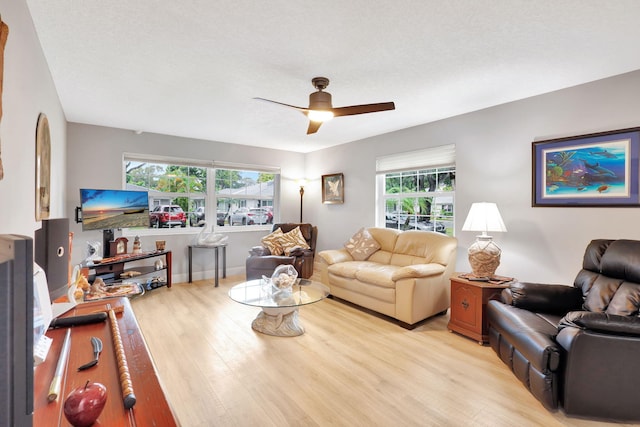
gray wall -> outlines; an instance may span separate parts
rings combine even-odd
[[[571,283],[580,268],[585,245],[593,238],[621,238],[640,239],[640,229],[637,225],[640,211],[636,208],[531,208],[531,142],[538,140],[640,126],[640,71],[626,74],[563,90],[360,141],[308,154],[306,174],[317,185],[305,193],[305,219],[318,225],[320,230],[318,244],[321,249],[339,246],[360,227],[374,225],[375,191],[375,160],[377,156],[452,143],[456,144],[457,182],[456,198],[455,233],[459,241],[457,267],[458,271],[470,271],[465,249],[475,240],[475,233],[460,231],[472,202],[491,201],[497,203],[507,227],[508,233],[494,233],[494,239],[502,249],[502,263],[496,273],[525,280]],[[319,184],[321,174],[343,172],[345,176],[345,203],[341,205],[322,205]]]
[[[68,142],[67,194],[66,207],[68,212],[74,212],[75,207],[79,205],[79,188],[122,188],[123,182],[122,169],[123,153],[139,153],[185,159],[212,160],[253,165],[281,167],[281,199],[280,220],[297,222],[299,218],[299,196],[297,180],[304,175],[304,158],[303,154],[247,146],[145,133],[137,135],[134,131],[70,123],[67,130]],[[173,256],[173,277],[175,281],[187,281],[188,275],[187,245],[193,241],[200,230],[195,228],[190,235],[179,232],[148,230],[139,233],[144,251],[155,248],[155,240],[164,239]],[[242,231],[226,226],[215,230],[230,237],[227,251],[228,274],[244,273],[244,263],[250,247],[259,244],[261,237],[267,234],[270,227],[265,227],[261,230]],[[79,224],[71,223],[70,228],[74,233],[73,263],[78,263],[86,257],[87,241],[102,241],[102,233],[98,231],[83,232]],[[194,252],[194,280],[213,277],[212,251],[199,250]],[[126,235],[132,243],[132,235]]]
[[[0,234],[14,233],[33,237],[35,230],[40,228],[41,224],[35,220],[35,136],[38,117],[40,113],[46,113],[49,122],[51,141],[51,218],[65,217],[64,203],[66,191],[66,121],[31,19],[25,0],[0,0],[0,10],[3,20],[10,28],[4,56],[4,75],[2,101],[3,115],[0,127],[1,154],[4,167],[4,179],[0,181]]]

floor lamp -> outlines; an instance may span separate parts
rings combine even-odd
[[[491,279],[500,263],[501,249],[493,242],[492,237],[486,232],[506,232],[507,230],[496,204],[494,203],[481,202],[479,203],[473,203],[464,224],[462,228],[463,231],[479,231],[482,233],[476,236],[476,240],[468,249],[469,262],[471,266],[473,275],[477,278],[484,278]]]
[[[298,222],[302,223],[303,219],[303,202],[304,190],[304,186],[307,182],[304,180],[299,180],[299,182],[298,182],[300,187],[299,191],[300,195],[300,221]]]

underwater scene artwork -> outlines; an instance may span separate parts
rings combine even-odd
[[[544,198],[573,198],[596,197],[600,198],[615,197],[630,197],[630,140],[621,140],[578,145],[556,149],[547,149],[542,151],[545,172],[543,178],[542,192]]]
[[[640,165],[640,127],[532,142],[532,166],[533,177],[532,206],[563,207],[640,207],[640,197],[639,193],[640,181],[639,173]]]

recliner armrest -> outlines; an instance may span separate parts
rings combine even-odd
[[[561,320],[558,326],[558,331],[568,327],[572,327],[617,335],[636,336],[640,336],[640,318],[636,316],[628,316],[612,315],[605,313],[600,313],[584,311],[574,311],[567,313]]]
[[[296,247],[290,251],[290,256],[299,257],[304,257],[313,256],[313,252],[309,249],[299,248],[301,247]]]
[[[250,256],[266,256],[271,255],[271,253],[269,249],[265,247],[261,246],[253,246],[249,251]]]
[[[502,301],[506,304],[532,311],[553,314],[564,314],[570,311],[581,310],[583,302],[583,296],[581,290],[577,288],[569,286],[521,282],[512,283],[509,288],[504,290],[501,296]]]

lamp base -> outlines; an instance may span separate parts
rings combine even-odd
[[[500,263],[501,249],[490,239],[482,239],[480,237],[469,247],[468,252],[469,262],[471,266],[473,275],[476,277],[487,277],[491,279]]]

